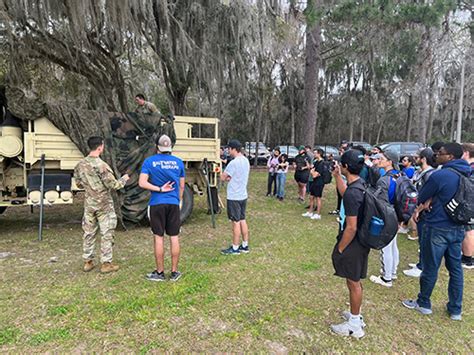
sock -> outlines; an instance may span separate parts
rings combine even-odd
[[[361,325],[361,318],[360,314],[355,315],[351,313],[349,320],[349,324],[355,327],[360,327]]]
[[[233,250],[235,251],[239,249],[239,245],[232,245]]]
[[[248,246],[248,241],[242,241],[242,245],[244,248]]]

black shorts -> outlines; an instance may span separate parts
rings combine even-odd
[[[181,223],[180,216],[180,210],[179,205],[171,204],[161,204],[149,206],[148,215],[150,223],[151,229],[154,235],[163,236],[165,233],[170,236],[175,236],[179,235]]]
[[[243,200],[227,200],[227,211],[229,220],[230,220],[234,222],[238,222],[245,219],[245,218],[247,199]]]
[[[355,281],[366,278],[368,266],[368,257],[370,249],[362,246],[358,241],[356,237],[345,249],[341,255],[337,249],[339,242],[336,243],[332,255],[332,260],[335,271],[335,275]]]
[[[324,184],[318,185],[313,182],[310,186],[310,192],[311,196],[318,197],[322,197],[323,190],[324,188]]]
[[[307,170],[298,170],[295,172],[294,179],[295,179],[297,183],[307,184],[309,179],[309,171]]]

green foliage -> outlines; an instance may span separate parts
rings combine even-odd
[[[304,11],[304,15],[306,20],[307,25],[311,28],[311,27],[315,26],[318,21],[320,21],[323,15],[323,10],[322,8],[318,8],[317,3],[316,5],[317,0],[308,0],[307,5]]]
[[[35,334],[30,338],[29,343],[34,346],[53,341],[59,340],[63,341],[71,338],[72,336],[69,329],[65,328],[52,328]]]
[[[18,328],[12,327],[7,327],[0,330],[0,346],[9,344],[13,344],[17,342],[19,340],[21,332]]]

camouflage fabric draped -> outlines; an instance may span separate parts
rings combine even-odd
[[[155,138],[163,134],[169,135],[174,145],[176,138],[172,118],[157,114],[126,113],[116,112],[105,112],[77,109],[65,105],[43,102],[33,95],[20,89],[7,87],[6,94],[8,101],[8,108],[12,114],[24,121],[46,117],[60,130],[72,140],[84,155],[88,155],[87,139],[91,136],[103,136],[106,141],[106,148],[102,157],[111,167],[117,176],[128,173],[131,177],[124,191],[114,195],[114,200],[119,218],[125,222],[136,224],[142,222],[146,216],[146,211],[149,193],[138,187],[138,179],[141,165],[146,157],[152,155],[155,151]]]

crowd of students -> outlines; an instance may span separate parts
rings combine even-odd
[[[360,338],[365,335],[365,323],[361,314],[362,296],[362,279],[366,278],[370,248],[359,242],[359,234],[363,216],[365,191],[369,188],[380,191],[390,205],[398,207],[402,189],[411,189],[416,197],[413,208],[408,216],[398,219],[399,228],[389,243],[380,250],[380,275],[370,275],[371,282],[390,289],[397,278],[400,258],[396,234],[407,234],[408,240],[418,240],[418,260],[409,264],[410,268],[403,271],[406,276],[420,278],[420,292],[416,298],[404,300],[403,305],[424,315],[432,314],[430,298],[436,282],[443,256],[449,273],[447,313],[452,320],[462,320],[463,269],[473,269],[474,233],[472,224],[463,225],[455,222],[447,212],[446,207],[456,194],[463,176],[469,179],[474,165],[474,144],[468,143],[463,144],[438,142],[429,147],[420,149],[415,156],[399,156],[396,152],[375,147],[370,153],[360,146],[350,147],[344,143],[340,146],[340,161],[335,161],[320,149],[313,150],[308,146],[301,146],[293,164],[295,170],[294,177],[298,187],[298,201],[303,203],[309,190],[310,197],[306,212],[301,215],[316,220],[321,219],[322,196],[325,185],[332,181],[326,177],[328,172],[335,178],[338,198],[337,208],[329,214],[337,214],[340,227],[332,257],[335,275],[345,278],[349,291],[350,311],[341,312],[345,322],[330,327],[336,334]],[[268,183],[267,196],[277,195],[281,201],[284,197],[284,187],[288,170],[287,158],[276,149],[268,163]],[[280,173],[285,179],[278,180]]]

